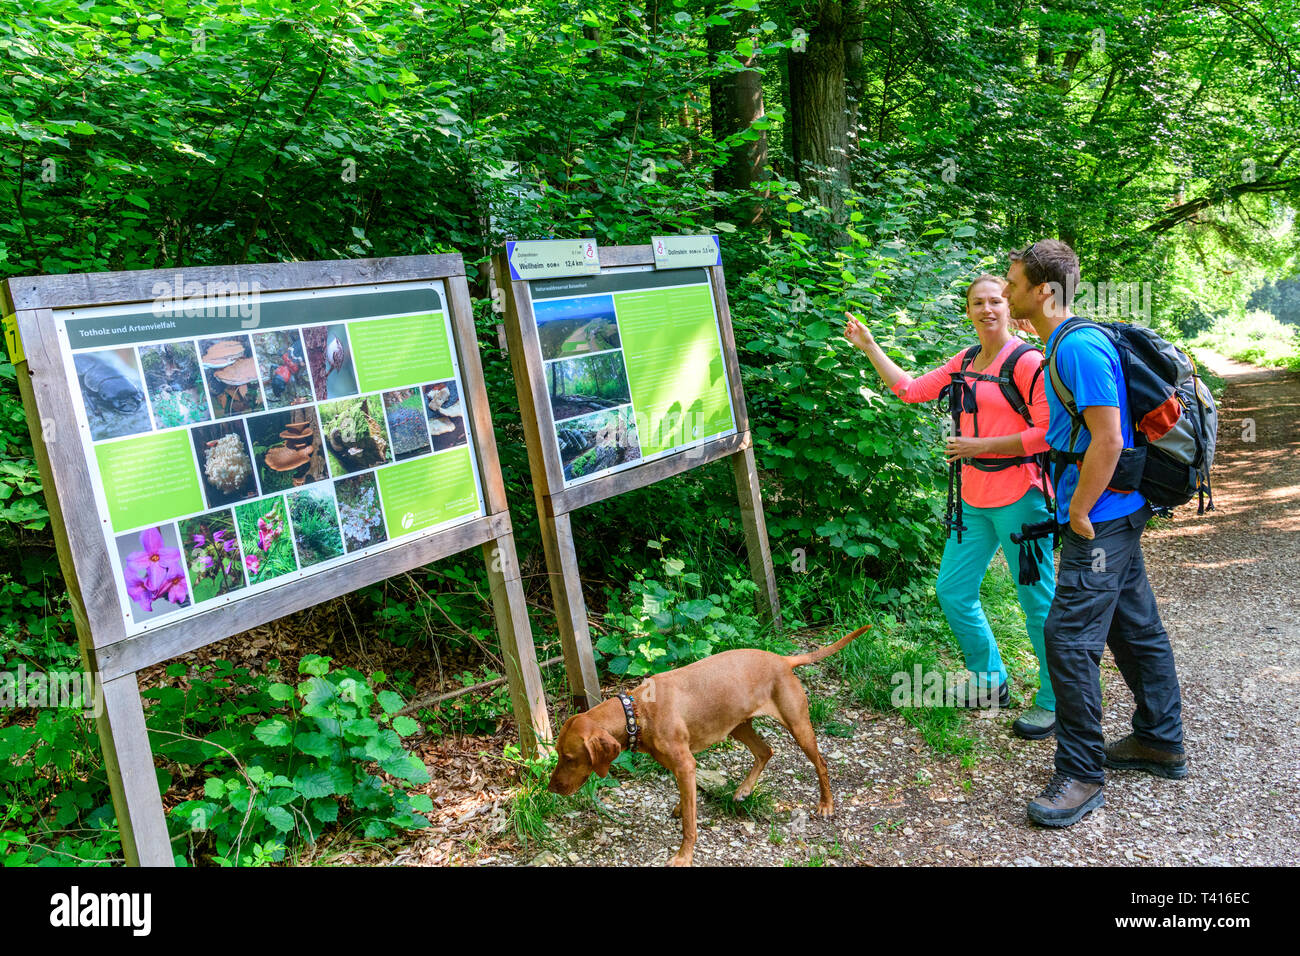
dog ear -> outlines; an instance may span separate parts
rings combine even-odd
[[[600,728],[594,735],[588,737],[585,742],[592,764],[593,772],[602,777],[608,776],[611,762],[621,753],[621,748],[609,733]]]

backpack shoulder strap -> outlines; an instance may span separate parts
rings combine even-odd
[[[1019,361],[1029,351],[1039,351],[1030,343],[1021,343],[1012,352],[1004,362],[1000,374],[1000,387],[1005,398],[1012,408],[1032,426],[1033,421],[1025,396],[1021,395],[1014,377],[1014,373]],[[1041,371],[1041,364],[1031,384],[1030,400],[1032,398],[1032,389]]]
[[[1062,326],[1055,340],[1047,351],[1045,363],[1053,389],[1071,419],[1071,431],[1068,451],[1073,452],[1079,434],[1086,426],[1075,401],[1074,395],[1064,383],[1059,373],[1056,358],[1057,353],[1062,343],[1068,334],[1082,328],[1095,328],[1100,330],[1110,338],[1110,334],[1106,328],[1100,324],[1081,317],[1070,317]]]
[[[961,365],[961,370],[964,371],[970,368],[981,349],[981,345],[977,343],[966,350],[963,354]]]
[[[1044,363],[1054,390],[1072,419],[1078,419],[1079,413],[1072,393],[1065,385],[1059,374],[1056,358],[1057,353],[1062,343],[1068,334],[1082,328],[1096,328],[1106,333],[1104,326],[1080,317],[1072,317],[1063,324],[1058,335],[1047,351]]]

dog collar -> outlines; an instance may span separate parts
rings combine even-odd
[[[634,700],[631,696],[621,692],[616,695],[622,705],[625,716],[625,722],[628,738],[627,751],[636,752],[640,730],[636,717]]]

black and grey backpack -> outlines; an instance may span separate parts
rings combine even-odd
[[[1136,448],[1124,450],[1109,488],[1116,491],[1139,491],[1156,510],[1167,511],[1199,495],[1198,515],[1214,508],[1210,476],[1217,440],[1217,409],[1209,389],[1198,377],[1193,359],[1149,329],[1120,322],[1101,323],[1074,316],[1065,322],[1049,350],[1045,362],[1053,387],[1071,419],[1069,451],[1052,451],[1057,484],[1066,463],[1078,463],[1084,455],[1073,451],[1080,433],[1086,426],[1073,397],[1059,376],[1055,354],[1068,334],[1082,328],[1097,328],[1116,346],[1125,383]]]

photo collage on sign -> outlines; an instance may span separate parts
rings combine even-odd
[[[481,505],[456,366],[442,310],[424,315],[351,318],[328,325],[310,325],[74,351],[72,364],[100,487],[112,520],[105,519],[130,622],[135,626],[200,610],[216,598],[236,599],[284,576],[369,552],[397,537],[479,512]],[[382,323],[425,322],[393,330],[399,336],[418,326],[439,346],[440,360],[422,364],[444,375],[389,388],[422,367],[418,356],[396,366],[385,357]],[[351,338],[364,335],[372,359],[369,383],[382,386],[363,394]]]
[[[544,381],[566,485],[590,480],[734,431],[734,421],[716,311],[708,276],[705,269],[621,272],[531,282],[530,297],[544,372]]]
[[[641,453],[614,303],[611,294],[535,301],[533,306],[545,371],[545,378],[564,474],[566,481],[640,460]]]

